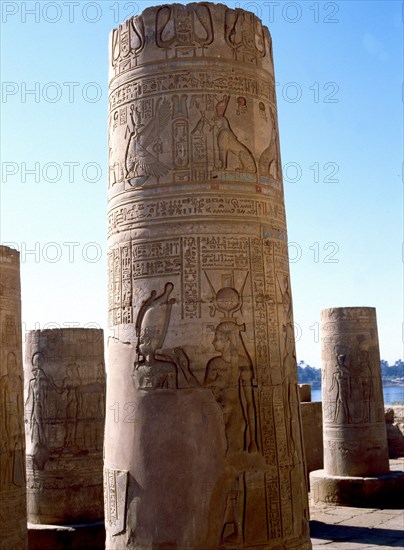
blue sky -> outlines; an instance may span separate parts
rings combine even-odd
[[[272,33],[277,86],[278,110],[288,229],[298,359],[320,367],[319,318],[322,307],[373,306],[377,308],[381,356],[391,362],[403,357],[403,279],[402,275],[403,235],[403,123],[402,100],[403,60],[403,3],[399,1],[356,1],[322,2],[310,1],[247,2],[241,1],[224,3],[256,12]],[[84,1],[2,1],[1,53],[2,76],[1,213],[1,243],[15,243],[21,254],[24,329],[52,326],[106,326],[107,103],[108,33],[122,21],[156,2]]]

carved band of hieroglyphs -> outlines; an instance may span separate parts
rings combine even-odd
[[[203,72],[179,71],[168,74],[159,74],[149,77],[144,76],[135,78],[112,91],[109,97],[109,112],[125,104],[144,98],[148,99],[177,91],[220,94],[224,93],[241,95],[268,101],[275,105],[275,90],[273,85],[268,81],[258,78],[251,78],[242,73],[238,74],[234,71],[228,74],[213,70],[209,72]]]
[[[257,217],[264,217],[272,219],[279,227],[285,231],[285,211],[282,203],[263,198],[239,198],[228,196],[200,196],[196,197],[187,196],[174,199],[134,201],[111,209],[109,216],[109,230],[110,234],[123,231],[127,228],[133,229],[136,223],[143,223],[146,219],[148,224],[166,219],[190,218],[196,215],[214,217],[216,221],[220,215],[227,216],[231,215],[238,216],[242,215],[245,219],[248,215],[255,221]],[[274,231],[273,226],[266,231]],[[274,238],[276,234],[267,235]]]
[[[105,515],[105,521],[108,526],[110,533],[115,536],[125,531],[126,527],[125,522],[127,493],[128,477],[128,471],[109,469],[104,469],[104,493]]]

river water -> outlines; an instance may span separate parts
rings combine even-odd
[[[383,390],[384,402],[385,405],[400,404],[404,404],[404,387],[396,386],[383,386]],[[314,402],[322,401],[321,393],[321,389],[312,389],[311,394],[311,400]]]

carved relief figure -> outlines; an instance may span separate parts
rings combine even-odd
[[[359,421],[364,423],[371,422],[371,406],[374,399],[373,382],[372,371],[370,365],[370,360],[368,347],[366,344],[365,337],[361,335],[357,335],[358,345],[358,371],[360,374],[359,380],[360,396],[360,400],[361,408]]]
[[[171,117],[171,108],[168,99],[161,99],[157,104],[155,117],[151,119],[145,127],[140,123],[140,115],[138,109],[132,110],[133,118],[132,116],[133,131],[130,133],[125,156],[126,180],[133,186],[143,184],[150,176],[154,176],[158,181],[160,177],[168,173],[169,169],[164,163],[159,160],[159,155],[163,152],[161,136],[167,128]]]
[[[256,427],[256,415],[252,385],[254,376],[251,360],[242,340],[241,333],[245,325],[238,325],[234,320],[222,322],[216,327],[213,347],[221,354],[211,359],[207,365],[204,382],[204,386],[211,388],[215,397],[222,409],[224,419],[227,442],[227,452],[231,454],[242,451],[257,452]]]
[[[245,330],[245,324],[239,325],[234,317],[235,313],[242,310],[242,294],[248,276],[247,272],[240,294],[233,286],[223,287],[216,293],[205,271],[206,277],[214,297],[211,315],[218,311],[223,314],[222,320],[216,327],[212,344],[219,355],[209,360],[207,364],[203,386],[211,389],[222,410],[227,444],[227,456],[229,463],[234,464],[228,483],[226,504],[224,512],[221,539],[223,544],[240,543],[243,537],[243,519],[245,512],[243,472],[245,462],[242,453],[258,454],[256,406],[253,387],[254,381],[254,374],[252,362],[242,338],[241,332]],[[232,285],[232,277],[222,277],[228,285]]]
[[[31,408],[29,414],[29,423],[31,438],[31,443],[36,443],[33,451],[34,461],[39,469],[43,469],[49,456],[49,451],[45,424],[46,418],[46,412],[44,405],[47,401],[47,397],[48,389],[51,387],[59,393],[61,392],[56,386],[50,376],[48,376],[44,370],[45,358],[41,352],[35,352],[32,358],[32,370],[33,378],[29,381],[27,398],[25,403],[26,407],[31,402]]]
[[[280,179],[278,135],[275,119],[272,109],[269,109],[271,127],[268,147],[262,153],[259,160],[259,167],[260,175],[266,177],[270,177],[276,180]],[[260,113],[266,120],[265,106],[261,101],[260,104]]]
[[[70,363],[66,369],[66,376],[63,382],[62,392],[66,392],[65,426],[65,431],[63,447],[66,452],[78,453],[80,450],[76,442],[78,417],[79,413],[79,393],[81,382],[79,369],[76,363]]]
[[[1,444],[1,456],[2,470],[0,474],[0,484],[4,486],[8,486],[12,485],[21,487],[25,484],[24,457],[23,449],[21,444],[22,424],[22,420],[23,416],[21,398],[22,378],[18,373],[16,356],[13,352],[9,352],[7,356],[7,373],[0,378],[0,389],[1,423],[0,427],[2,439]]]
[[[331,394],[335,387],[335,410],[332,422],[337,422],[340,417],[340,423],[349,423],[350,421],[349,403],[350,397],[350,375],[348,349],[344,346],[335,346],[334,351],[337,363],[334,371],[332,374],[332,382],[328,392]]]
[[[177,374],[176,365],[172,362],[166,360],[157,354],[164,342],[170,318],[172,305],[175,303],[175,299],[169,297],[173,289],[173,283],[167,283],[163,293],[156,297],[156,291],[152,291],[151,295],[142,305],[139,312],[136,323],[136,334],[138,338],[137,350],[138,358],[134,366],[133,378],[136,386],[139,389],[148,390],[162,388],[177,388]]]
[[[295,371],[296,367],[295,342],[294,327],[292,321],[292,302],[288,275],[278,276],[278,280],[281,296],[281,301],[280,320],[282,324],[282,332],[283,336],[282,345],[282,364],[284,371],[287,375]]]
[[[156,42],[158,47],[165,49],[167,57],[170,50],[173,50],[175,56],[196,56],[199,48],[203,57],[204,50],[213,40],[213,24],[210,12],[209,7],[203,4],[192,7],[176,5],[172,6],[162,6],[157,13],[156,22]]]
[[[211,130],[216,129],[216,136],[219,158],[219,164],[218,169],[229,170],[229,152],[233,155],[239,163],[235,168],[237,170],[256,173],[256,165],[252,154],[246,146],[239,141],[230,126],[229,121],[225,115],[230,99],[230,95],[224,95],[222,100],[217,103],[215,109],[215,116],[211,119],[210,124]]]

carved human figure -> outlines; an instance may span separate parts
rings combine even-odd
[[[151,175],[158,178],[168,172],[169,168],[159,160],[159,156],[162,151],[161,139],[161,135],[167,127],[171,117],[171,109],[170,104],[167,99],[160,101],[156,109],[156,114],[144,128],[140,121],[140,114],[138,109],[132,110],[132,118],[133,130],[129,136],[125,157],[126,177],[127,181],[132,185],[138,185],[144,183]]]
[[[40,471],[44,468],[49,456],[48,440],[46,430],[46,408],[48,389],[52,388],[59,393],[61,392],[52,379],[44,370],[45,358],[41,352],[35,352],[32,357],[32,372],[33,376],[28,383],[28,393],[25,405],[29,411],[29,422],[31,438],[31,442],[35,445],[32,453],[36,466]],[[31,403],[31,407],[29,410],[29,403]]]
[[[281,305],[282,327],[282,333],[283,337],[282,346],[282,364],[284,368],[284,372],[288,375],[296,370],[295,340],[294,327],[292,320],[292,302],[289,282],[289,278],[285,274],[279,282],[281,295]]]
[[[0,475],[2,485],[9,485],[22,486],[25,481],[24,466],[24,452],[21,446],[21,437],[23,432],[21,422],[23,417],[21,399],[22,378],[18,373],[17,362],[15,353],[9,352],[7,356],[7,373],[0,378],[0,401],[2,405],[1,416],[2,422],[1,429],[1,433],[4,438],[4,445],[2,441],[2,449],[10,449],[2,455],[2,471]]]
[[[81,382],[79,369],[77,363],[72,363],[66,367],[66,376],[63,382],[62,391],[66,393],[65,426],[65,431],[63,447],[66,451],[77,452],[80,450],[76,443],[77,429],[77,423],[79,411],[79,390]]]
[[[230,95],[224,95],[222,99],[216,104],[215,115],[211,120],[211,129],[216,128],[216,137],[220,164],[219,168],[223,170],[227,170],[229,161],[229,153],[233,154],[240,163],[236,168],[238,170],[255,173],[256,169],[255,161],[251,153],[245,145],[241,143],[231,128],[229,121],[225,115],[230,99]]]
[[[269,145],[262,153],[259,160],[259,167],[261,176],[270,177],[275,179],[279,179],[278,144],[278,135],[275,118],[271,108],[269,112],[271,127],[269,134]],[[266,118],[265,111],[260,108],[260,115]],[[266,105],[262,104],[264,109]]]
[[[227,455],[229,459],[242,456],[243,452],[254,453],[258,452],[256,432],[256,413],[253,389],[253,373],[252,362],[244,345],[240,332],[244,327],[233,320],[223,321],[216,327],[213,345],[220,355],[210,359],[207,365],[203,386],[210,388],[222,410],[227,444]],[[241,487],[243,470],[235,469],[228,482],[226,506],[224,513],[221,539],[223,543],[239,543],[242,536],[242,521],[244,505]]]
[[[134,365],[133,378],[137,389],[148,390],[161,388],[172,389],[177,388],[177,372],[176,365],[172,362],[158,355],[157,352],[162,346],[166,335],[172,306],[176,300],[168,298],[173,289],[172,283],[166,283],[164,292],[160,295],[156,297],[156,291],[152,291],[150,297],[142,304],[137,318],[136,327],[136,331],[138,338],[137,348],[138,358]]]
[[[31,437],[31,442],[35,442],[40,445],[46,445],[45,423],[44,424],[45,416],[44,403],[46,403],[48,390],[49,386],[53,386],[58,391],[52,379],[45,372],[43,368],[45,363],[45,356],[40,352],[35,352],[32,358],[32,367],[33,378],[29,381],[28,388],[28,393],[26,401],[26,406],[30,401],[32,402],[29,421]]]
[[[227,454],[237,453],[241,451],[246,451],[253,453],[258,451],[256,435],[256,415],[252,383],[253,379],[253,370],[251,360],[246,350],[241,337],[240,331],[242,327],[234,321],[223,321],[216,327],[213,345],[220,355],[210,359],[207,365],[204,382],[204,386],[211,388],[222,409],[224,419],[227,442]]]
[[[349,404],[350,396],[350,380],[349,361],[346,349],[336,346],[334,351],[337,363],[334,371],[332,374],[332,382],[328,392],[331,393],[336,387],[335,407],[334,422],[336,422],[341,415],[340,421],[348,423],[350,422]]]

